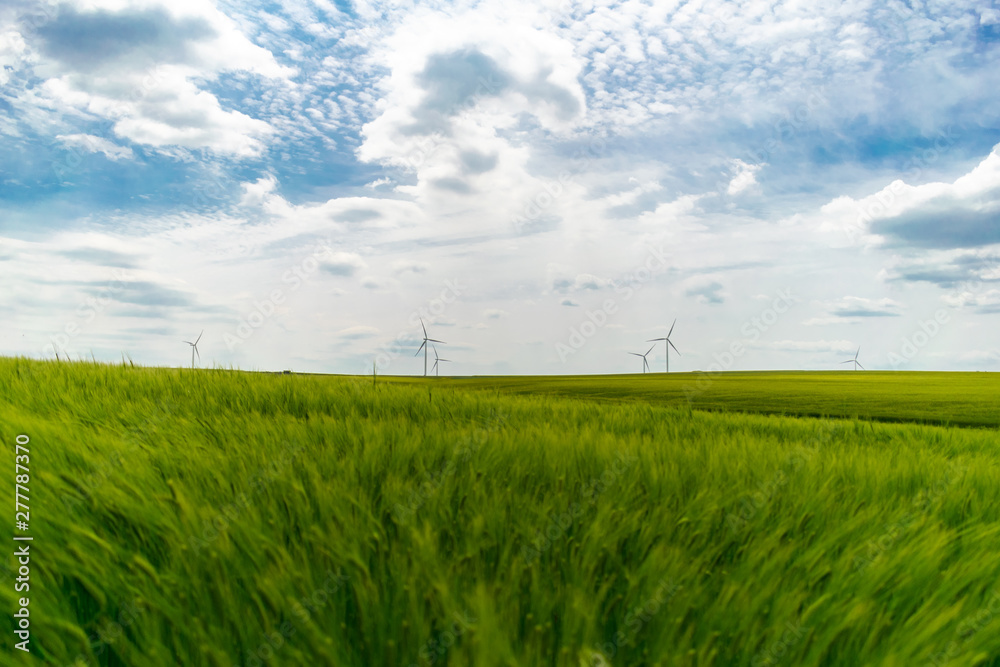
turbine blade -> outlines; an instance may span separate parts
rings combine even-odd
[[[421,327],[422,327],[425,340],[427,337],[427,332],[423,322],[422,323],[422,318],[420,318]]]
[[[857,366],[861,367],[862,370],[867,370],[859,363],[861,362],[856,362],[857,364]]]
[[[421,345],[416,352],[414,356],[418,356],[420,352],[424,347],[426,344],[426,339]]]
[[[852,359],[850,360],[849,360],[841,362],[843,364],[848,363],[852,363],[856,360]]]
[[[637,353],[633,353],[629,352],[626,354],[629,354],[635,356],[644,356]]]
[[[203,329],[194,343],[196,346],[204,332],[204,330]]]
[[[672,324],[667,336],[669,339],[669,337],[672,333],[673,330],[676,323],[676,319],[675,319]]]
[[[666,340],[666,338],[660,337],[662,338],[650,339],[645,342],[656,342]]]
[[[653,347],[652,345],[644,356],[649,354],[655,347],[655,343]]]
[[[196,345],[192,347],[196,353],[198,357],[199,362],[200,360],[200,353]]]
[[[448,344],[445,342],[440,340],[434,339],[428,339],[430,338],[426,339],[431,342],[435,342],[444,344]]]
[[[669,339],[666,339],[668,344],[673,348],[678,355],[680,355],[681,354],[674,345]]]

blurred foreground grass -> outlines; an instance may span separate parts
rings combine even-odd
[[[582,398],[469,391],[434,380],[372,384],[371,378],[269,375],[231,371],[194,371],[0,359],[0,425],[10,472],[1,496],[13,531],[14,435],[31,437],[31,655],[13,650],[14,634],[5,631],[0,649],[14,664],[241,665],[1000,665],[1000,514],[997,430],[705,412],[638,400],[604,403]],[[15,558],[6,557],[0,575],[0,608],[15,610]]]

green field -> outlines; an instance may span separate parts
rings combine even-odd
[[[15,650],[14,623],[2,636],[1,653],[16,665],[418,665],[1000,665],[1000,516],[996,382],[991,374],[810,373],[717,375],[696,395],[684,392],[697,376],[421,379],[278,375],[220,370],[197,371],[0,359],[0,424],[9,479],[1,485],[14,546],[14,436],[30,436],[30,593],[14,592],[18,561],[8,556],[0,569],[0,605],[9,619],[22,595],[30,595],[30,654]]]
[[[690,373],[588,376],[540,376],[440,378],[439,385],[467,389],[483,389],[535,395],[553,395],[616,402],[636,400],[662,406],[690,406],[698,410],[735,411],[785,415],[858,418],[892,422],[910,422],[949,425],[999,427],[1000,423],[1000,373],[864,372],[843,371],[825,372],[781,372]],[[407,377],[387,378],[393,382],[418,383],[423,380]]]

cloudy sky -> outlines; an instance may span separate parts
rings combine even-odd
[[[649,339],[664,336],[676,317],[670,369],[843,369],[860,345],[860,362],[870,369],[1000,370],[1000,9],[994,0],[829,1],[421,2],[178,0],[6,0],[0,14],[0,354],[54,359],[55,353],[167,366],[190,364],[188,341],[199,335],[202,366],[347,373],[370,372],[373,359],[386,374],[422,374],[421,316],[450,374],[637,372]],[[654,371],[665,367],[661,342],[648,357]]]

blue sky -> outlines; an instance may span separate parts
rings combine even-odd
[[[318,0],[260,3],[172,0],[12,1],[0,8],[0,259],[0,354],[54,359],[55,353],[172,366],[189,363],[188,341],[204,329],[201,363],[245,368],[354,373],[422,373],[422,359],[415,357],[422,317],[453,374],[635,372],[640,354],[677,319],[670,370],[835,369],[861,347],[860,361],[873,369],[1000,370],[1000,9],[996,2],[566,2],[376,3]],[[654,371],[665,365],[659,346],[649,358]]]

